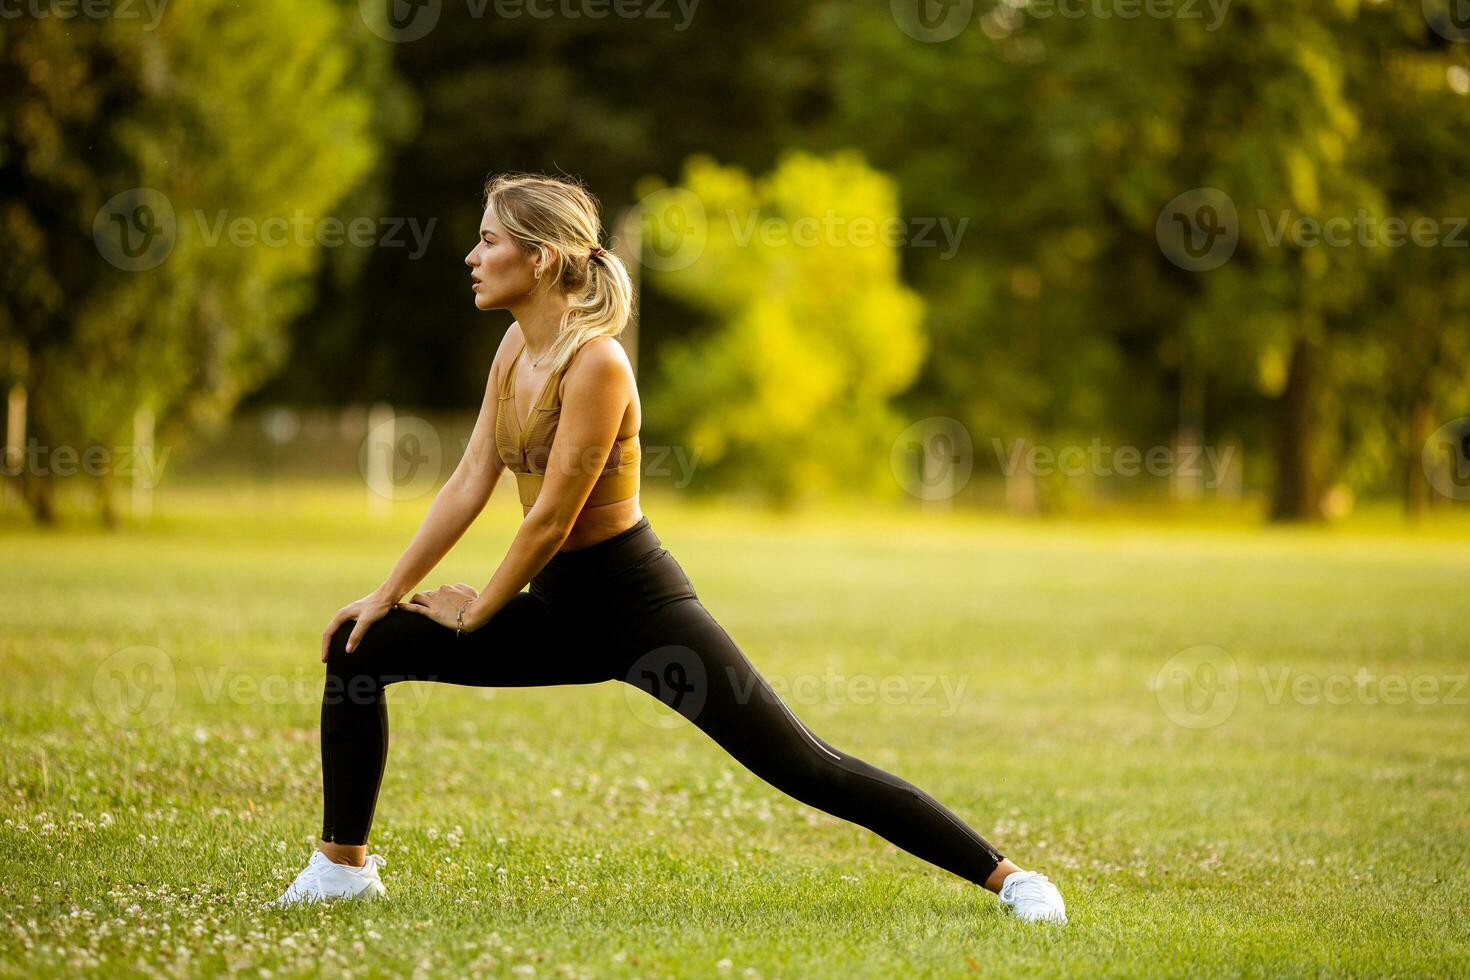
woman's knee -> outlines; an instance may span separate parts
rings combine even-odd
[[[346,645],[358,625],[357,620],[348,620],[340,624],[331,638],[328,647],[328,665],[358,663],[375,660],[385,652],[401,645],[409,628],[419,626],[419,614],[394,607],[388,610],[385,615],[369,624],[361,633],[352,651],[347,652]]]
[[[339,625],[329,641],[327,662],[329,670],[346,656],[346,645],[356,624],[356,620],[348,620]]]

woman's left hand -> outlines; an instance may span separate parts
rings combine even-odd
[[[399,607],[426,616],[435,622],[452,629],[459,629],[459,614],[461,607],[478,596],[477,591],[465,583],[453,585],[444,585],[436,589],[414,593],[406,600],[399,603]],[[470,623],[465,621],[465,632],[471,631]]]

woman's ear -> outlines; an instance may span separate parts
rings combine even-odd
[[[537,246],[537,257],[533,262],[537,280],[549,273],[558,260],[559,254],[554,246],[540,242]]]

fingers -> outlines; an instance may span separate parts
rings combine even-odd
[[[346,652],[351,652],[355,650],[362,636],[373,622],[365,617],[359,617],[355,626],[350,635],[346,645]]]
[[[323,634],[321,649],[321,662],[325,663],[328,658],[328,653],[331,641],[340,625],[350,617],[346,607],[335,614],[330,624]]]

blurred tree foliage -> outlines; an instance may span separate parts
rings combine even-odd
[[[215,0],[170,5],[155,32],[128,22],[19,18],[0,23],[0,74],[8,92],[0,131],[0,231],[8,258],[0,330],[13,352],[8,371],[34,388],[31,433],[52,444],[112,441],[138,404],[177,426],[204,425],[257,385],[248,403],[371,400],[435,407],[475,405],[506,318],[474,312],[461,260],[475,238],[483,180],[492,172],[524,169],[579,174],[603,199],[609,221],[651,185],[683,183],[774,215],[797,215],[823,201],[963,229],[955,249],[904,245],[900,278],[924,300],[921,341],[898,314],[892,362],[856,353],[859,334],[818,328],[832,256],[760,246],[738,257],[715,235],[707,259],[683,271],[652,268],[640,309],[640,374],[650,382],[649,442],[698,436],[725,455],[711,475],[753,472],[778,496],[787,446],[752,438],[762,425],[811,424],[802,448],[853,398],[866,405],[791,471],[811,487],[859,481],[895,401],[910,419],[953,415],[971,429],[980,466],[1014,443],[1154,446],[1197,441],[1243,445],[1248,483],[1270,485],[1276,517],[1313,517],[1327,487],[1402,488],[1413,507],[1430,500],[1418,456],[1429,430],[1467,410],[1470,270],[1458,245],[1304,244],[1277,235],[1297,220],[1435,221],[1442,237],[1470,210],[1462,178],[1470,153],[1470,45],[1446,40],[1440,0],[1396,5],[1347,0],[1235,0],[1228,4],[1140,4],[1122,0],[1070,5],[981,0],[956,36],[927,43],[902,30],[900,5],[845,0],[630,6],[591,17],[581,7],[444,3],[394,6],[438,21],[423,37],[393,44],[373,33],[357,0],[264,1],[246,10]],[[430,228],[425,248],[353,245],[331,248],[201,247],[195,209],[253,219],[296,211]],[[88,240],[97,209],[114,194],[140,185],[163,192],[179,220],[173,252],[157,270],[127,273],[97,260]],[[1199,188],[1216,188],[1234,204],[1239,242],[1227,262],[1201,272],[1179,267],[1161,249],[1156,226],[1168,202]],[[717,418],[665,359],[695,372],[736,408]],[[815,175],[853,165],[853,195]],[[770,382],[740,360],[760,343]],[[778,198],[783,179],[814,198],[793,204]],[[906,389],[906,354],[926,351]],[[862,364],[885,368],[860,392]],[[817,305],[794,299],[797,273]],[[834,374],[833,350],[852,358]]]
[[[738,4],[699,3],[687,19],[676,2],[625,5],[637,16],[532,16],[531,9],[561,11],[561,6],[444,2],[432,30],[414,41],[392,44],[369,38],[391,54],[396,73],[416,94],[422,109],[416,134],[392,153],[383,214],[438,223],[426,252],[418,258],[405,249],[366,248],[362,276],[323,272],[317,306],[294,328],[300,356],[253,400],[327,404],[376,399],[430,408],[458,408],[478,403],[488,369],[509,315],[480,315],[473,306],[463,259],[476,240],[484,182],[494,172],[518,170],[577,174],[600,197],[607,225],[634,199],[635,181],[651,174],[675,181],[686,158],[698,151],[751,170],[769,169],[782,148],[800,144],[822,126],[829,96],[824,64],[805,13],[780,0],[751,0]],[[691,311],[650,290],[641,307],[640,373],[656,368],[662,343],[687,331]]]
[[[158,421],[157,442],[170,446],[221,421],[242,397],[279,368],[288,350],[286,326],[311,303],[311,277],[321,262],[317,223],[370,174],[379,150],[373,131],[391,97],[386,59],[377,47],[344,42],[344,26],[356,11],[326,0],[260,0],[246,7],[224,0],[170,4],[155,24],[130,18],[7,17],[0,38],[0,75],[7,96],[0,122],[0,247],[6,255],[0,329],[7,352],[6,380],[24,383],[29,395],[28,433],[45,454],[58,447],[130,446],[136,409],[148,409]],[[53,468],[43,454],[24,469],[27,499],[39,520],[50,519]],[[103,515],[111,520],[108,466],[98,481]],[[108,213],[109,201],[123,193],[121,213]]]
[[[825,159],[803,153],[786,154],[771,173],[758,179],[699,155],[689,160],[679,187],[670,192],[654,181],[645,182],[648,263],[657,269],[662,254],[674,265],[655,279],[663,288],[709,314],[716,326],[694,338],[671,342],[661,358],[664,369],[652,387],[651,413],[678,421],[681,443],[697,454],[702,474],[709,482],[765,491],[773,500],[788,504],[807,491],[858,490],[874,495],[898,490],[889,470],[889,444],[902,426],[890,407],[891,399],[911,384],[924,354],[921,300],[899,282],[898,249],[885,236],[899,221],[896,186],[849,151]]]
[[[1203,18],[1032,16],[1026,4],[977,5],[975,22],[953,39],[924,44],[895,29],[888,11],[852,6],[834,89],[838,137],[862,146],[901,182],[906,214],[974,215],[977,229],[952,261],[918,250],[908,254],[914,283],[929,303],[934,355],[911,400],[920,412],[958,406],[974,429],[1045,441],[1087,434],[1145,444],[1168,441],[1176,431],[1242,440],[1273,480],[1272,514],[1283,519],[1315,516],[1324,484],[1339,480],[1374,488],[1391,465],[1424,495],[1418,455],[1428,421],[1465,413],[1467,293],[1470,271],[1462,248],[1352,242],[1344,247],[1274,240],[1283,222],[1367,216],[1370,227],[1390,217],[1448,219],[1470,213],[1458,174],[1470,167],[1470,107],[1465,45],[1447,44],[1429,26],[1419,4],[1400,6],[1326,0],[1277,3],[1236,0],[1213,31]],[[1238,209],[1239,246],[1220,268],[1188,272],[1165,257],[1154,232],[1161,209],[1180,193],[1205,187],[1224,190]]]

